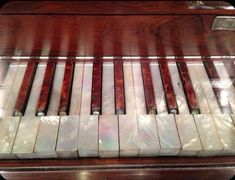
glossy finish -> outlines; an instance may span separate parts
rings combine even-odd
[[[214,62],[204,62],[204,65],[208,75],[208,77],[212,85],[213,89],[214,92],[220,108],[222,112],[223,113],[227,113],[231,114],[232,112],[231,107],[228,100],[229,97],[228,96],[225,89],[222,86],[222,84],[219,76],[213,63]]]
[[[150,114],[155,114],[157,113],[157,109],[155,99],[154,91],[152,81],[153,81],[152,78],[150,67],[150,66],[149,62],[142,62],[141,64],[142,74],[144,90],[145,98],[147,113]]]
[[[176,96],[174,92],[174,91],[170,74],[168,66],[168,64],[164,62],[165,63],[160,62],[162,63],[159,63],[159,67],[161,75],[163,86],[165,92],[165,96],[168,110],[169,113],[178,113],[178,109],[176,100]]]
[[[185,62],[178,62],[177,64],[180,76],[184,90],[184,91],[187,101],[190,112],[190,113],[194,114],[198,114],[200,112],[197,100],[196,94],[193,87],[189,74],[187,66]]]
[[[14,111],[14,115],[17,116],[22,116],[24,114],[27,103],[30,93],[34,78],[37,68],[37,63],[31,62],[27,64],[27,68],[26,68],[23,80],[19,91],[15,106]]]
[[[114,78],[115,96],[115,110],[116,114],[124,114],[125,112],[125,100],[124,83],[123,65],[123,63],[121,60],[119,61],[114,62]]]
[[[178,56],[183,55],[198,55],[202,56],[209,55],[235,55],[234,31],[211,31],[211,25],[216,15],[147,15],[143,16],[139,15],[124,16],[123,14],[113,16],[109,15],[101,16],[103,15],[92,16],[86,15],[80,16],[58,15],[54,16],[48,15],[0,15],[0,23],[2,27],[0,30],[0,42],[5,42],[0,44],[0,55],[9,56],[16,55],[16,43],[17,45],[17,52],[20,51],[22,55],[48,56],[49,53],[52,56],[94,56],[98,57],[105,56],[130,56],[134,55],[138,56],[161,55],[163,56],[168,55]],[[62,24],[64,28],[60,28]],[[28,44],[32,44],[30,47]]]
[[[54,75],[56,67],[56,63],[52,63],[48,62],[47,65],[45,72],[44,78],[41,90],[38,101],[37,108],[37,115],[46,115],[47,110],[49,105],[50,98],[52,85],[53,83]]]
[[[68,115],[69,111],[70,103],[72,88],[73,79],[74,67],[75,66],[74,62],[66,62],[64,76],[62,87],[61,93],[59,106],[58,115]]]
[[[91,106],[91,114],[96,115],[97,115],[101,114],[101,110],[102,96],[102,68],[103,64],[99,62],[94,62],[93,65],[93,72],[92,83]]]

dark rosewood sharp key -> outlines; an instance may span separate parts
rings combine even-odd
[[[221,81],[219,76],[217,72],[213,62],[204,61],[204,65],[209,79],[210,81],[215,95],[219,106],[222,113],[227,113],[232,114],[232,111],[228,100],[227,98],[229,97],[224,97],[224,94],[223,96],[225,90],[221,86]]]
[[[24,114],[26,107],[27,103],[30,93],[34,78],[37,68],[38,63],[36,62],[29,62],[27,65],[27,66],[23,79],[18,95],[14,109],[14,116],[22,116]]]
[[[157,112],[157,107],[156,107],[154,91],[152,82],[152,78],[151,73],[150,66],[149,62],[142,62],[141,65],[143,81],[144,90],[146,103],[147,113],[150,114],[156,114]]]
[[[179,72],[183,87],[186,97],[188,104],[189,109],[192,114],[199,114],[200,112],[200,111],[197,99],[196,94],[193,87],[189,74],[187,66],[185,62],[177,62],[177,64]]]
[[[123,62],[121,61],[115,61],[114,64],[114,77],[115,95],[115,110],[116,114],[125,114],[125,101],[124,84],[124,79],[123,66]]]
[[[93,68],[92,85],[91,103],[91,114],[96,115],[100,115],[101,113],[101,106],[102,88],[102,67],[103,63],[101,62],[95,61],[93,64]]]
[[[37,107],[36,111],[38,116],[42,116],[46,115],[49,104],[51,92],[50,93],[53,83],[53,81],[56,67],[56,63],[54,62],[48,62],[47,65],[45,72],[44,78],[42,86],[39,97],[37,105]]]
[[[61,93],[59,108],[58,113],[60,115],[68,115],[70,102],[72,87],[73,78],[74,66],[75,66],[74,62],[66,62],[65,70]]]
[[[176,95],[175,95],[174,91],[170,74],[167,62],[159,62],[159,66],[161,74],[162,79],[163,87],[165,93],[166,101],[168,109],[168,112],[174,114],[178,114],[178,108],[176,99]]]

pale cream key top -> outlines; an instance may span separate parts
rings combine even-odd
[[[233,120],[235,126],[235,114],[231,114],[231,117]]]
[[[181,148],[181,146],[179,138],[175,120],[174,116],[171,114],[167,115],[157,115],[155,116],[158,130],[159,135],[160,147],[161,147],[159,155],[164,156],[174,156],[178,154]]]
[[[18,128],[20,120],[20,117],[2,117],[0,121],[0,159],[16,159],[16,155],[11,153],[13,148],[13,146]]]
[[[36,140],[40,118],[39,117],[29,116],[25,116],[21,118],[21,119],[17,133],[15,140],[15,142],[13,148],[12,153],[17,155],[18,158],[23,159],[32,158],[36,158],[34,151],[34,148]]]
[[[157,156],[160,150],[159,138],[158,136],[157,127],[154,115],[138,115],[138,126],[139,142],[139,146],[140,150],[139,155],[141,157],[153,156]]]
[[[212,115],[216,124],[217,130],[219,134],[223,147],[224,151],[218,154],[219,155],[235,155],[235,127],[233,122],[229,114],[214,114]]]
[[[202,145],[201,144],[199,135],[195,124],[193,116],[188,114],[182,114],[178,115],[175,115],[176,122],[180,139],[182,147],[181,152],[180,150],[179,156],[197,156],[202,149]]]
[[[79,156],[82,157],[98,157],[99,153],[98,148],[98,129],[99,131],[98,125],[99,127],[98,119],[98,115],[80,115],[79,135],[78,146]]]
[[[120,156],[123,157],[135,157],[139,155],[139,144],[138,131],[137,116],[133,115],[120,115],[118,116],[119,128],[119,136],[120,152]]]
[[[99,121],[99,156],[103,158],[117,157],[119,156],[119,152],[118,133],[118,119],[116,115],[101,115]]]
[[[60,121],[59,131],[58,135],[56,151],[57,153],[60,158],[74,158],[78,157],[78,139],[79,121],[79,116],[61,116]]]
[[[199,156],[214,156],[218,154],[219,152],[223,151],[223,147],[218,133],[217,130],[215,123],[211,115],[209,114],[196,114],[198,115],[194,115],[195,122],[197,127],[200,138],[202,143],[203,151],[200,152]]]
[[[38,158],[56,158],[57,156],[57,154],[55,150],[56,148],[57,137],[58,133],[59,123],[59,116],[45,116],[40,118],[40,123],[39,125],[37,137],[34,151]]]

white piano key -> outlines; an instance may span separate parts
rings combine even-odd
[[[78,140],[79,120],[79,116],[62,116],[60,119],[59,131],[58,135],[56,151],[59,157],[62,158],[74,158],[78,157]]]
[[[231,117],[233,120],[235,126],[235,114],[231,114]]]
[[[73,84],[71,97],[70,110],[69,114],[72,115],[78,115],[80,114],[81,106],[82,89],[83,85],[83,77],[84,67],[84,63],[80,62],[79,62],[75,64],[74,76],[73,80]]]
[[[217,128],[217,130],[219,134],[223,147],[224,151],[218,154],[219,155],[235,155],[235,127],[233,122],[229,114],[212,114],[213,117]]]
[[[214,121],[211,115],[209,114],[198,114],[194,116],[195,121],[198,131],[201,141],[203,149],[204,150],[200,152],[199,156],[214,156],[220,152],[223,151],[223,147]]]
[[[113,62],[105,62],[103,63],[102,86],[102,114],[105,115],[110,115],[115,114],[115,108],[114,91],[114,69]]]
[[[79,135],[79,139],[78,143],[79,155],[81,157],[98,157],[99,153],[98,148],[98,134],[99,126],[98,115],[82,115],[80,116]]]
[[[119,155],[119,151],[118,126],[118,122],[117,115],[101,115],[99,118],[99,157],[103,158],[118,157]]]
[[[8,61],[4,60],[1,59],[0,62],[0,86],[1,86],[4,80],[8,70],[9,66],[10,63]]]
[[[11,153],[13,148],[13,144],[15,140],[16,135],[20,120],[20,117],[3,117],[5,118],[1,118],[0,123],[0,159],[14,159],[16,158],[15,154],[13,154]]]
[[[119,138],[120,152],[120,156],[123,157],[135,157],[139,155],[139,144],[138,131],[137,116],[133,115],[120,115],[118,116],[119,126]]]
[[[131,62],[124,62],[123,64],[124,82],[125,94],[125,98],[126,114],[131,115],[136,114],[136,110],[135,95],[134,84],[132,71],[132,67]]]
[[[197,65],[194,66],[196,70],[197,76],[200,82],[201,86],[203,90],[209,106],[211,113],[216,113],[214,114],[221,113],[219,106],[214,93],[212,87],[212,86],[209,79],[208,78],[204,65],[200,62],[200,64],[198,61]]]
[[[64,62],[60,62],[58,63],[57,63],[54,77],[53,82],[53,83],[51,91],[51,95],[48,108],[47,115],[50,116],[54,116],[58,114],[59,103],[60,99],[62,86],[64,74],[65,67],[65,63]]]
[[[40,119],[40,121],[38,129],[37,137],[34,151],[38,158],[56,158],[57,156],[56,149],[56,145],[58,133],[59,125],[59,116],[42,116]]]
[[[191,81],[196,94],[200,110],[200,113],[204,114],[208,114],[210,113],[210,109],[208,104],[203,90],[200,83],[199,79],[198,79],[195,67],[196,65],[197,67],[196,63],[188,63],[187,66],[188,68]]]
[[[168,63],[168,65],[171,77],[174,90],[176,95],[176,99],[178,107],[179,113],[182,114],[189,114],[189,109],[188,107],[186,98],[184,92],[182,83],[179,75],[177,66],[175,62],[171,62],[173,63]]]
[[[18,63],[11,63],[8,68],[7,73],[4,79],[3,80],[0,91],[0,100],[1,98],[0,105],[0,109],[3,109],[5,106],[8,100],[12,85],[16,76],[17,71],[18,67]]]
[[[223,99],[227,98],[226,99],[228,100],[231,107],[233,113],[235,113],[235,88],[233,87],[233,83],[228,74],[223,62],[214,62],[214,64],[218,73],[219,76],[221,80],[221,85],[220,85],[223,89],[224,95]]]
[[[139,146],[140,150],[139,155],[141,157],[153,156],[157,156],[160,150],[160,147],[158,133],[157,126],[154,115],[139,115],[137,116],[138,120],[138,128],[139,142]]]
[[[132,64],[133,78],[135,95],[136,109],[137,114],[146,114],[146,109],[145,96],[144,92],[143,83],[141,67],[140,62],[132,62]]]
[[[27,104],[24,116],[35,116],[36,114],[36,110],[37,102],[40,92],[40,91],[42,84],[45,71],[46,67],[46,64],[44,63],[39,63],[37,67],[36,73],[34,79],[30,94]]]
[[[154,62],[151,62],[150,65],[152,78],[153,82],[153,86],[155,95],[155,100],[157,107],[157,113],[160,114],[167,114],[168,112],[166,104],[164,91],[162,83],[161,76],[158,63]]]
[[[5,116],[12,116],[13,114],[14,108],[18,95],[24,75],[26,69],[27,63],[23,63],[25,62],[21,63],[20,63],[17,71],[16,78],[15,78],[10,91],[9,96],[10,97],[12,98],[8,98],[8,100],[6,104],[4,109],[6,110],[5,112]]]
[[[39,117],[29,116],[25,116],[21,118],[21,119],[17,133],[14,144],[13,148],[12,153],[17,155],[17,157],[21,159],[32,158],[36,158],[34,151],[34,147],[35,145],[38,128],[40,119]]]
[[[174,116],[171,114],[167,115],[163,114],[161,115],[157,115],[155,116],[158,130],[160,145],[161,148],[160,151],[159,155],[164,156],[174,156],[178,154],[181,148],[181,146],[179,138],[175,120]]]
[[[194,156],[198,155],[201,150],[202,152],[202,147],[200,139],[195,123],[193,116],[189,114],[182,114],[178,115],[175,115],[176,123],[178,130],[179,135],[182,147],[182,148],[179,154],[181,156]]]
[[[80,110],[81,115],[89,115],[91,112],[91,99],[92,83],[92,78],[93,66],[92,62],[86,62],[84,65],[84,69],[83,82],[82,93],[81,108],[81,112]]]

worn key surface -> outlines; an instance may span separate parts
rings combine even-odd
[[[124,83],[124,78],[123,67],[123,63],[120,59],[120,61],[115,61],[114,64],[114,79],[115,97],[115,110],[116,114],[124,114],[125,112],[125,100]]]
[[[68,115],[69,111],[70,103],[72,88],[73,76],[74,70],[74,66],[75,66],[74,62],[66,62],[64,75],[62,87],[60,98],[58,114],[61,115]]]
[[[153,83],[150,67],[150,63],[148,62],[142,62],[141,65],[143,80],[144,91],[146,104],[147,112],[149,114],[156,114],[157,112],[157,108],[155,100],[154,90],[153,87]]]
[[[51,91],[53,83],[54,76],[56,68],[56,63],[52,62],[48,62],[46,68],[43,82],[42,87],[40,91],[40,93],[37,105],[37,110],[36,108],[37,115],[41,116],[42,115],[46,115],[48,108],[50,99]]]
[[[24,76],[20,89],[18,95],[15,105],[14,110],[14,115],[17,116],[22,116],[24,114],[27,103],[30,93],[34,78],[37,68],[38,63],[36,62],[29,62],[27,65],[27,67]]]
[[[163,86],[165,93],[166,102],[168,110],[169,113],[173,113],[174,114],[178,113],[178,108],[176,100],[176,96],[174,90],[171,78],[168,66],[169,65],[165,62],[159,62],[159,66],[161,74]]]
[[[193,87],[189,74],[187,66],[185,62],[178,62],[177,64],[179,72],[183,87],[184,91],[188,104],[189,109],[192,114],[198,114],[200,111],[197,99],[196,94]]]
[[[101,110],[102,96],[102,69],[103,63],[99,62],[94,62],[93,65],[93,69],[92,86],[91,104],[91,114],[97,115],[101,114]]]

